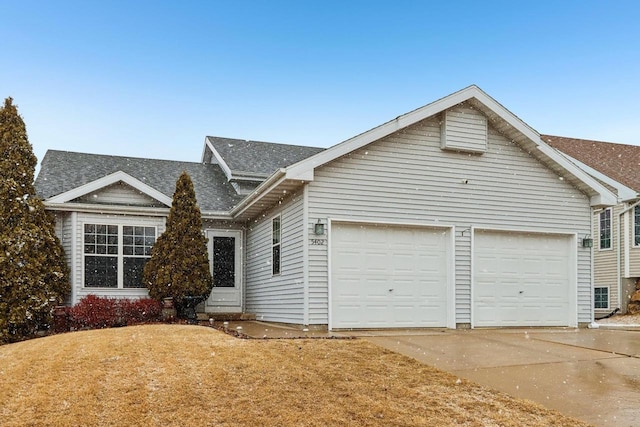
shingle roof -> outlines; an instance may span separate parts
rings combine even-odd
[[[291,165],[307,158],[324,150],[323,148],[272,143],[266,142],[207,136],[208,140],[233,172],[241,172],[261,175],[267,177],[274,173],[278,169]]]
[[[607,142],[546,135],[541,135],[542,140],[548,144],[624,185],[636,191],[640,191],[640,146],[629,145]]]
[[[37,194],[44,199],[60,194],[119,171],[126,173],[131,176],[172,198],[179,175],[184,171],[189,174],[193,182],[199,207],[204,211],[227,211],[237,204],[244,197],[238,195],[227,181],[226,177],[218,165],[127,157],[48,150],[44,157],[35,184]]]

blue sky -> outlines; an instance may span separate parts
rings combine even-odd
[[[412,1],[174,1],[18,1],[0,0],[0,97],[12,96],[28,126],[29,138],[39,159],[50,149],[192,161],[200,160],[205,135],[209,135],[328,147],[471,84],[476,84],[539,132],[640,145],[640,122],[637,105],[640,93],[640,3],[629,1]]]

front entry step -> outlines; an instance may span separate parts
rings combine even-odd
[[[200,312],[202,313],[197,313],[198,320],[205,321],[212,319],[215,321],[226,321],[249,320],[256,320],[256,315],[252,313],[204,313]]]

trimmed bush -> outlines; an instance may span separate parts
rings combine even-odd
[[[122,313],[127,325],[157,321],[160,319],[162,311],[162,306],[160,302],[154,299],[147,298],[146,298],[132,300],[128,299],[119,300]]]
[[[150,298],[134,299],[114,299],[92,295],[88,295],[82,299],[79,303],[69,309],[70,323],[73,328],[78,329],[97,329],[159,321],[161,313],[161,304],[157,301]]]

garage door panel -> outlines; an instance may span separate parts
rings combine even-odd
[[[571,240],[569,236],[479,231],[474,234],[474,273],[473,294],[474,326],[565,326],[569,324],[569,292],[571,288]]]
[[[332,328],[362,328],[446,326],[447,313],[446,306],[447,302],[448,268],[451,251],[447,232],[424,228],[411,228],[395,226],[377,226],[369,224],[336,224],[332,228],[331,245]],[[353,254],[350,258],[340,256],[347,244]]]

